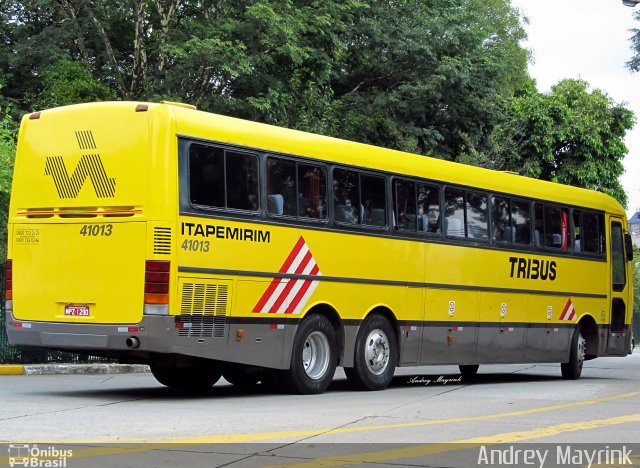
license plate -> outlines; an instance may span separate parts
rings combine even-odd
[[[65,316],[88,317],[90,314],[90,309],[88,305],[65,305],[65,309],[64,312]]]

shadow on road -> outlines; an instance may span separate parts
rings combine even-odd
[[[141,386],[121,388],[113,388],[77,390],[59,390],[51,389],[45,392],[37,392],[51,397],[97,398],[101,399],[110,398],[132,400],[145,399],[174,401],[181,400],[239,398],[258,398],[283,393],[269,386],[261,384],[250,386],[234,386],[222,380],[217,385],[204,391],[187,391],[168,388],[158,384],[147,385],[147,381]],[[417,386],[432,388],[440,388],[445,387],[453,389],[457,387],[481,385],[496,385],[531,382],[538,383],[562,380],[560,375],[543,375],[533,372],[529,373],[521,371],[515,373],[480,373],[471,378],[462,378],[460,374],[448,373],[421,373],[395,376],[388,388],[393,389],[413,388]],[[357,392],[344,377],[337,377],[329,387],[328,392]],[[595,377],[588,377],[589,381]]]

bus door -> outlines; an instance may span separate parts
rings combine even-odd
[[[627,301],[630,282],[625,252],[623,224],[621,219],[612,217],[610,221],[610,279],[611,299],[609,321],[608,325],[607,354],[623,356],[627,354],[630,328],[626,326],[627,321],[627,314],[631,312]]]

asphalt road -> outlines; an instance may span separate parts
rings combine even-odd
[[[606,450],[640,442],[640,349],[627,358],[603,358],[587,362],[580,381],[561,380],[559,365],[514,365],[482,366],[476,380],[459,382],[456,367],[399,368],[390,389],[379,392],[352,391],[340,371],[328,391],[321,395],[297,396],[271,393],[259,385],[251,388],[235,387],[222,380],[205,394],[184,394],[160,386],[150,374],[0,376],[0,441],[7,444],[0,448],[0,465],[9,463],[8,443],[32,449],[36,443],[40,451],[51,448],[59,451],[37,456],[61,461],[60,450],[73,450],[65,466],[294,466],[464,466],[484,464],[482,447],[512,447],[512,457],[520,447],[555,449],[555,444]],[[625,458],[640,466],[640,445],[629,445],[634,452]],[[579,461],[575,466],[587,466],[586,460],[562,457],[562,461]],[[465,460],[445,458],[457,453],[467,454]],[[554,466],[548,460],[530,466]],[[524,451],[518,465],[527,465]]]

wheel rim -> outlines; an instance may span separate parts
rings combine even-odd
[[[585,340],[581,334],[580,333],[578,340],[577,358],[578,364],[578,369],[582,369],[585,358]]]
[[[323,333],[316,331],[308,336],[304,343],[302,355],[302,361],[305,372],[307,376],[314,380],[321,379],[326,373],[329,366],[330,354],[330,348],[328,339]]]
[[[375,375],[380,375],[386,370],[390,356],[390,350],[388,338],[384,332],[379,329],[375,329],[368,334],[365,344],[365,361],[369,372]]]

